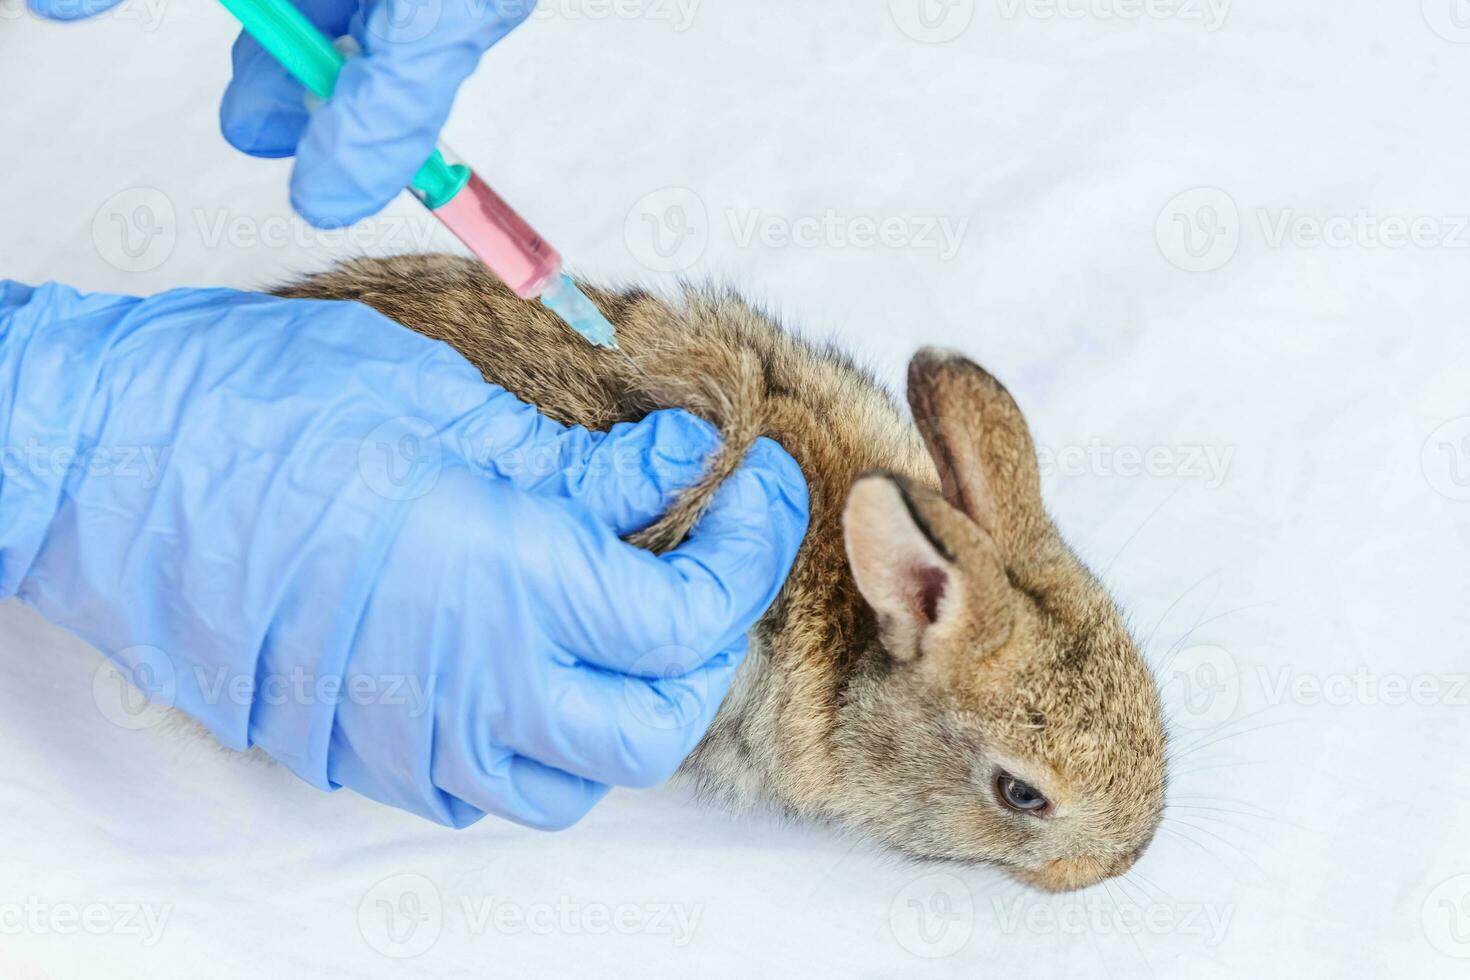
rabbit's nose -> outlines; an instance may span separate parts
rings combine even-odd
[[[1023,879],[1037,888],[1053,892],[1069,891],[1086,887],[1122,872],[1132,863],[1131,857],[1118,861],[1108,861],[1097,857],[1084,855],[1053,860],[1038,870],[1021,872]]]

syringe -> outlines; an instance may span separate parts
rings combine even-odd
[[[593,345],[617,350],[614,327],[562,269],[562,256],[498,195],[441,143],[415,175],[409,188],[431,213],[521,298],[538,299]],[[346,58],[289,0],[220,0],[256,41],[321,101],[329,99]]]

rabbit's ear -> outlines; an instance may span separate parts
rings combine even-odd
[[[1036,451],[1022,413],[1008,391],[984,369],[960,355],[926,347],[913,357],[908,372],[908,396],[913,416],[939,472],[944,497],[993,536],[1008,559],[1023,553],[1037,534],[1044,534],[1050,525],[1042,505]]]
[[[937,648],[958,649],[985,654],[999,646],[1009,634],[1012,620],[1009,583],[989,535],[934,494],[883,473],[860,477],[850,490],[843,518],[846,549],[856,585],[875,613],[885,648],[897,660],[912,661]]]

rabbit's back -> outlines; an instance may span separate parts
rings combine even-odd
[[[574,335],[539,303],[520,299],[477,262],[449,255],[407,255],[350,262],[277,291],[285,296],[360,301],[420,333],[450,343],[492,381],[560,421],[600,430],[668,406],[688,409],[720,427],[726,443],[703,482],[685,494],[665,518],[639,536],[639,543],[663,551],[683,537],[717,488],[758,436],[771,436],[799,461],[812,489],[813,527],[838,515],[848,486],[859,472],[876,467],[907,469],[923,463],[911,427],[889,395],[836,349],[804,343],[734,294],[688,289],[674,302],[637,290],[614,292],[583,286],[615,324],[622,353],[595,348]]]

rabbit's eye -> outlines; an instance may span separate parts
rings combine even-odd
[[[1049,801],[1037,789],[1009,774],[1002,772],[997,775],[995,782],[996,795],[1005,806],[1017,812],[1039,815],[1049,807]]]

